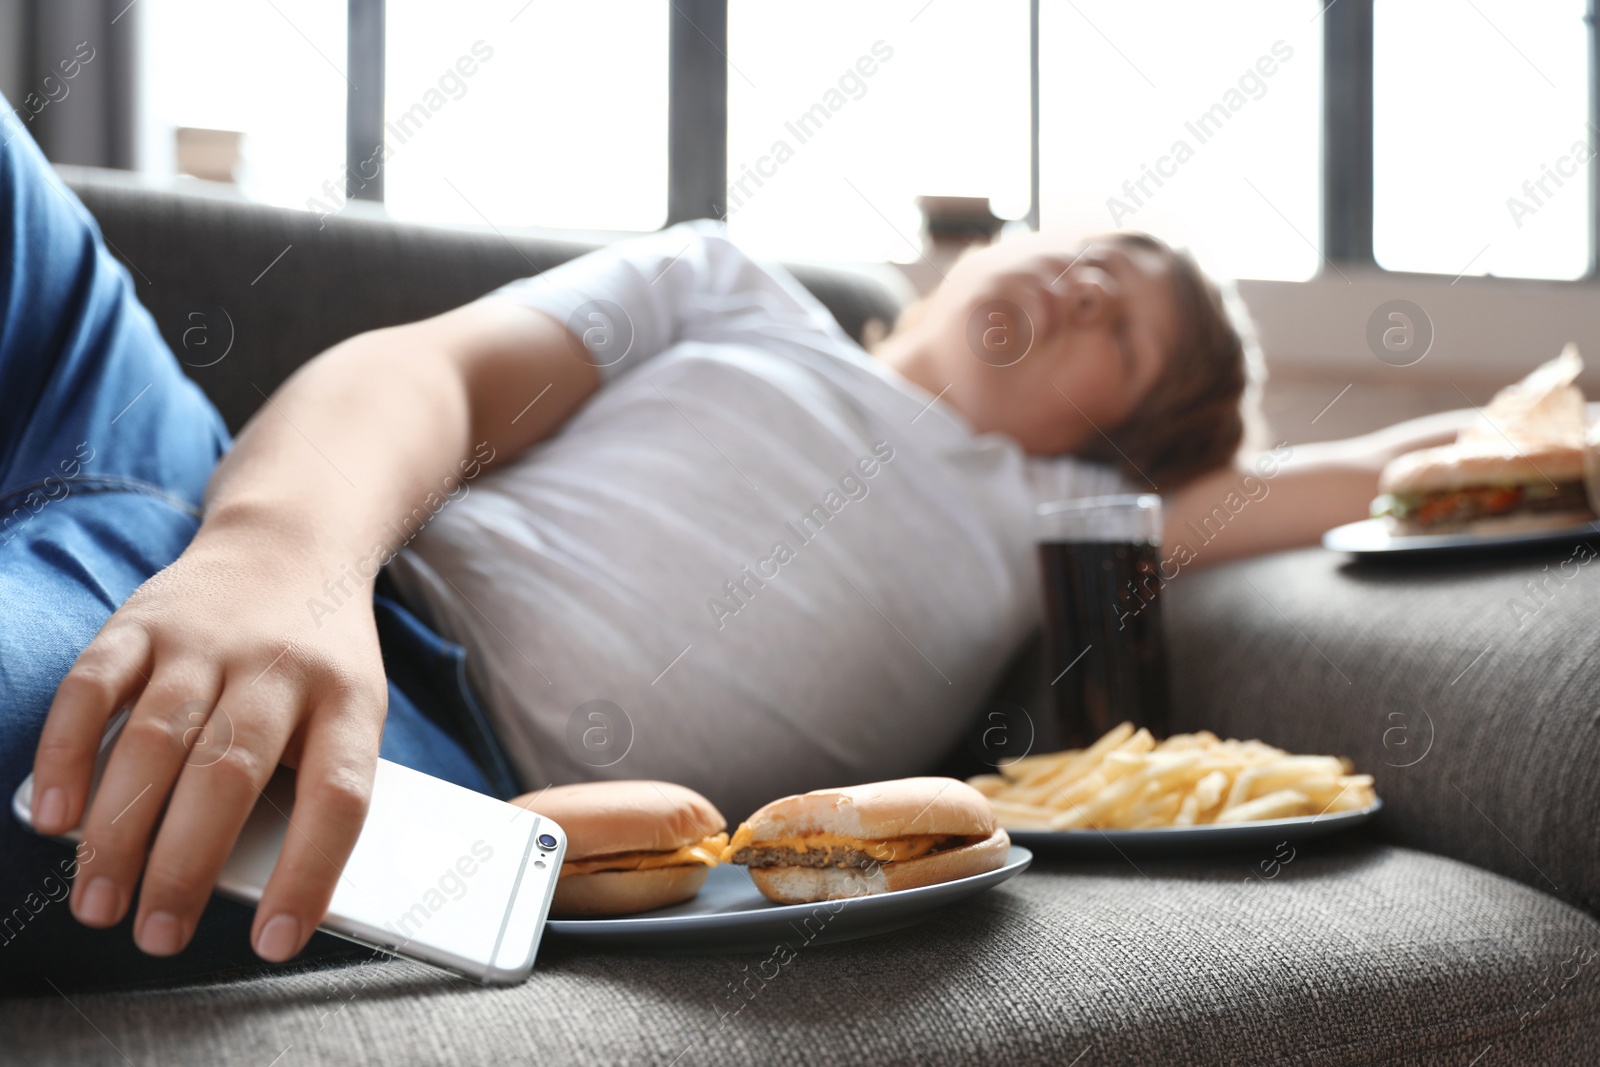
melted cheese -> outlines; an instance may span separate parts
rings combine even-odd
[[[631,871],[700,864],[713,867],[719,864],[728,838],[727,833],[719,833],[700,842],[669,851],[644,851],[618,854],[564,863],[560,872],[562,876],[586,874],[604,871]]]
[[[722,862],[733,862],[732,857],[745,847],[774,848],[788,848],[800,852],[838,848],[861,852],[881,862],[890,862],[912,859],[926,854],[952,835],[909,835],[904,837],[887,839],[865,839],[830,833],[817,833],[770,839],[755,842],[753,832],[749,824],[742,824],[721,854]]]

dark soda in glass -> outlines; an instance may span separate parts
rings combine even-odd
[[[1164,738],[1170,727],[1169,686],[1160,593],[1159,546],[1152,541],[1094,540],[1044,540],[1038,542],[1045,608],[1047,661],[1064,746],[1083,748],[1124,720]]]

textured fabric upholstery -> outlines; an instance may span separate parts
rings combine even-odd
[[[742,1063],[880,1063],[1589,1064],[1600,1017],[1600,925],[1589,915],[1600,901],[1595,722],[1600,610],[1588,568],[1535,601],[1523,586],[1570,556],[1555,548],[1533,556],[1397,569],[1353,568],[1336,555],[1308,550],[1179,575],[1167,590],[1178,725],[1266,739],[1298,751],[1347,753],[1376,775],[1389,807],[1372,833],[1480,866],[1361,838],[1305,844],[1279,869],[1267,855],[1069,865],[1042,859],[1022,877],[893,935],[806,947],[762,984],[764,953],[687,956],[593,950],[550,938],[530,982],[509,990],[478,990],[428,968],[393,961],[271,973],[183,988],[0,1002],[0,1062],[213,1064]],[[168,339],[235,430],[298,363],[349,334],[437,312],[583,251],[584,245],[398,225],[351,212],[329,220],[213,196],[175,196],[80,171],[69,178],[125,261]],[[896,303],[886,288],[844,273],[803,267],[795,272],[857,336],[868,318],[892,319]],[[1004,692],[1035,710],[1025,679]],[[1534,612],[1513,614],[1506,600],[1519,594]],[[1020,656],[1019,671],[1036,676],[1037,657]]]
[[[1600,909],[1600,601],[1600,565],[1592,548],[1574,555],[1574,543],[1558,542],[1545,550],[1506,556],[1371,566],[1319,549],[1283,553],[1178,575],[1166,588],[1178,723],[1240,737],[1259,737],[1295,752],[1344,753],[1374,775],[1387,808],[1379,822],[1390,839],[1493,869],[1594,912]]]
[[[538,273],[594,247],[569,240],[394,223],[359,203],[324,219],[310,212],[252,204],[220,193],[206,183],[195,183],[202,196],[149,187],[111,172],[62,167],[62,174],[99,223],[114,252],[129,266],[140,300],[149,308],[169,343],[235,433],[274,388],[300,364],[326,348],[359,332],[423,318],[466,303],[511,280]],[[830,309],[843,328],[858,340],[868,319],[892,321],[899,304],[888,286],[860,272],[797,264],[789,269]]]
[[[1593,1018],[1600,1009],[1600,924],[1554,898],[1484,871],[1422,853],[1353,843],[1306,843],[1268,879],[1252,855],[1180,864],[1042,865],[1003,886],[893,934],[832,945],[793,943],[794,957],[780,966],[769,952],[691,956],[587,951],[580,945],[547,941],[531,980],[511,990],[480,990],[429,969],[400,962],[372,963],[164,991],[40,998],[0,1005],[6,1055],[33,1064],[255,1065],[402,1064],[570,1063],[597,1064],[1282,1064],[1584,1064],[1592,1062]]]

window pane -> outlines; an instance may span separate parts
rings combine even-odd
[[[1232,276],[1305,279],[1320,267],[1321,5],[1313,0],[1233,0],[1211,3],[1104,0],[1044,0],[1041,15],[1041,222],[1082,232],[1122,228],[1142,229],[1195,248],[1213,269]]]
[[[777,4],[769,0],[729,0],[729,233],[761,255],[821,258],[910,261],[918,256],[920,217],[915,201],[918,195],[990,197],[992,210],[1003,217],[1021,217],[1028,206],[1028,6],[1025,0],[1004,0],[983,4],[904,0],[866,5],[848,0]]]
[[[194,127],[242,132],[242,164],[235,174],[245,191],[264,201],[302,207],[330,180],[342,186],[346,100],[346,5],[317,0],[275,0],[271,3],[223,4],[208,0],[144,0],[142,6],[146,103],[141,154],[146,170],[170,175],[175,167],[175,128]]]
[[[1375,8],[1375,258],[1391,270],[1572,279],[1587,270],[1587,165],[1596,140],[1587,123],[1587,29],[1583,21],[1584,0],[1550,0],[1536,5],[1516,0],[1403,0],[1379,0]]]
[[[612,0],[604,4],[557,4],[510,0],[453,6],[426,0],[388,0],[386,107],[390,156],[384,193],[390,212],[396,216],[442,223],[646,230],[659,228],[666,216],[667,3],[662,0]]]

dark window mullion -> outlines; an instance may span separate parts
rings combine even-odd
[[[1338,0],[1324,9],[1324,61],[1322,162],[1323,184],[1322,213],[1322,252],[1328,260],[1341,265],[1368,266],[1374,265],[1373,244],[1373,4],[1374,0]]]
[[[349,198],[383,201],[383,175],[385,67],[385,0],[348,0],[347,59],[346,194]]]
[[[695,218],[718,218],[726,213],[728,108],[727,0],[669,0],[668,141],[668,225]]]
[[[1586,134],[1586,142],[1593,145],[1600,132],[1600,2],[1590,0],[1585,17],[1589,30],[1588,105],[1589,129]],[[1589,162],[1589,261],[1588,278],[1600,278],[1600,155],[1594,155]]]
[[[1029,50],[1030,80],[1030,199],[1027,222],[1031,230],[1039,231],[1041,216],[1040,134],[1040,0],[1030,0]]]

